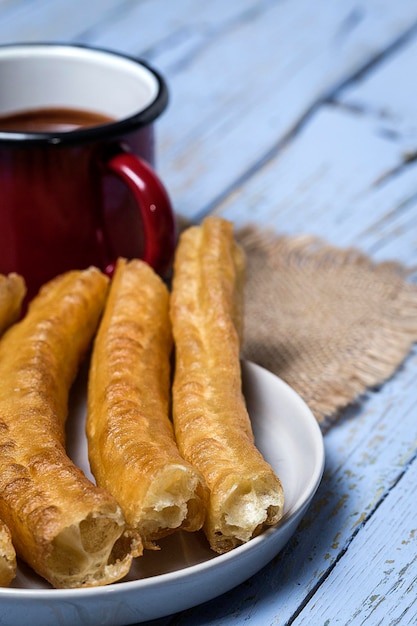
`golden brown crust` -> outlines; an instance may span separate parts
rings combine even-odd
[[[75,587],[105,584],[126,575],[131,563],[130,540],[123,536],[125,524],[120,508],[112,497],[91,483],[66,455],[64,444],[64,432],[69,390],[95,331],[104,305],[108,287],[108,279],[94,268],[66,273],[45,285],[30,305],[26,316],[5,334],[0,344],[0,514],[9,527],[17,553],[40,574],[57,587]],[[132,537],[132,551],[136,548]]]
[[[19,318],[21,311],[23,301],[26,294],[26,288],[24,280],[21,276],[15,273],[11,273],[6,276],[0,274],[0,335],[13,323]]]
[[[17,569],[16,557],[16,553],[12,542],[11,535],[6,525],[0,520],[0,587],[8,587],[14,578],[15,578]]]
[[[282,515],[283,491],[279,480],[254,445],[252,430],[241,388],[240,347],[244,261],[243,253],[234,241],[232,224],[220,218],[209,217],[199,226],[191,227],[182,234],[176,253],[171,301],[171,314],[176,352],[176,364],[173,388],[173,413],[176,437],[181,453],[202,472],[210,490],[210,504],[204,528],[212,548],[219,552],[224,552],[250,539],[266,525],[276,524]]]
[[[153,542],[179,528],[191,531],[200,529],[204,520],[206,495],[204,481],[198,472],[180,456],[174,438],[172,425],[169,419],[170,385],[170,358],[172,347],[172,336],[169,315],[169,293],[163,282],[147,264],[138,260],[127,261],[119,259],[102,321],[94,344],[89,379],[87,430],[90,463],[97,483],[112,493],[119,503],[130,526],[138,529],[146,547],[153,547]]]

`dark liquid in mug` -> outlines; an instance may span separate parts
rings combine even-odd
[[[3,115],[0,115],[0,131],[31,133],[30,132],[48,133],[59,132],[67,132],[89,127],[97,126],[110,123],[115,120],[101,113],[84,110],[66,108],[43,108]]]

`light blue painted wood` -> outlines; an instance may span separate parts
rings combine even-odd
[[[100,19],[108,18],[114,9],[121,4],[120,0],[100,0],[100,4],[96,2],[85,2],[81,0],[36,0],[30,0],[10,3],[0,6],[0,44],[20,42],[47,41],[70,41],[78,34],[91,27]]]
[[[417,90],[414,81],[410,79],[414,71],[417,52],[417,40],[414,38],[409,45],[403,45],[387,58],[385,62],[369,75],[349,86],[338,95],[337,100],[357,109],[365,111],[367,115],[374,116],[378,124],[388,135],[392,134],[394,139],[403,145],[404,152],[415,153],[417,146],[417,121],[414,104],[417,96]]]
[[[122,2],[120,8],[109,23],[100,23],[82,36],[84,42],[115,49],[132,54],[139,54],[153,60],[157,57],[158,66],[167,69],[187,60],[206,43],[212,40],[225,30],[233,28],[235,24],[248,19],[254,12],[261,12],[271,4],[271,0],[243,0],[227,2],[220,0],[213,0],[209,3],[198,0],[181,0],[181,2],[172,2],[168,0],[144,0],[140,2]]]
[[[395,486],[369,521],[357,535],[326,581],[322,584],[319,591],[305,608],[299,618],[294,621],[294,626],[309,626],[313,623],[322,624],[340,624],[346,626],[385,624],[413,625],[417,623],[417,597],[415,585],[417,580],[417,500],[415,496],[415,488],[417,477],[417,461],[414,461]],[[348,593],[353,588],[355,593]]]
[[[355,246],[367,251],[377,260],[396,259],[410,266],[417,262],[417,246],[414,225],[417,198],[416,163],[403,166],[402,146],[378,133],[372,120],[363,115],[333,107],[323,106],[294,139],[285,151],[279,153],[218,207],[220,212],[240,226],[250,221],[286,234],[314,234],[342,247]]]
[[[160,167],[179,212],[191,217],[212,206],[229,188],[233,188],[252,168],[261,166],[263,158],[299,123],[300,118],[355,71],[364,66],[387,45],[408,29],[411,21],[417,18],[410,5],[387,3],[382,12],[380,3],[368,2],[359,28],[346,32],[342,43],[340,36],[343,21],[356,8],[356,3],[346,2],[336,10],[316,11],[311,2],[287,3],[277,2],[250,22],[244,24],[222,38],[216,38],[212,46],[207,46],[179,72],[169,76],[172,94],[171,106],[159,125],[161,145]]]

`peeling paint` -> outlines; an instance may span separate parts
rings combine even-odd
[[[366,517],[367,517],[365,513],[362,513],[359,517],[354,523],[352,526],[352,530],[353,529],[359,526],[365,521]]]
[[[330,517],[334,517],[339,513],[341,509],[345,507],[349,497],[347,494],[344,494],[337,503],[333,510],[330,514]]]
[[[375,435],[368,443],[368,447],[370,448],[373,447],[377,447],[377,444],[381,443],[385,441],[385,438],[379,435]]]

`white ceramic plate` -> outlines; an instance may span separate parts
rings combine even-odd
[[[281,550],[295,530],[306,510],[321,480],[324,464],[324,447],[320,430],[313,415],[298,395],[280,379],[255,364],[243,362],[243,387],[258,447],[280,477],[285,491],[285,507],[284,516],[279,526],[269,529],[246,544],[224,555],[216,555],[210,550],[202,533],[178,533],[161,541],[161,551],[147,553],[136,561],[127,579],[109,586],[97,588],[58,590],[53,589],[21,563],[17,579],[11,588],[0,590],[0,607],[1,623],[13,626],[29,623],[33,626],[73,626],[78,623],[87,626],[125,626],[165,616],[191,607],[220,595],[247,579],[262,568]],[[74,390],[68,428],[69,455],[89,474],[84,434],[85,388],[81,382]]]

